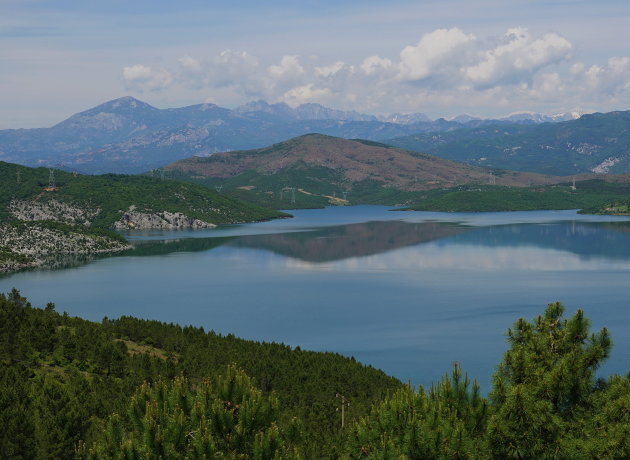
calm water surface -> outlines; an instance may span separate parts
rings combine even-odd
[[[630,355],[630,221],[621,218],[581,216],[571,211],[492,213],[446,213],[392,212],[378,205],[293,211],[294,219],[194,231],[128,233],[137,248],[120,256],[90,260],[60,261],[69,268],[23,272],[0,278],[0,291],[16,287],[38,307],[54,301],[58,310],[94,320],[127,315],[193,325],[250,339],[282,342],[308,349],[333,351],[353,356],[403,380],[425,385],[439,378],[456,360],[487,389],[490,376],[505,348],[504,333],[517,317],[531,318],[542,312],[547,302],[562,300],[570,313],[582,307],[596,328],[609,327],[616,347],[601,374],[627,372]]]

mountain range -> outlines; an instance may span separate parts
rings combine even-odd
[[[345,138],[361,138],[371,140],[380,140],[403,137],[411,134],[441,132],[464,128],[474,128],[491,124],[526,124],[549,120],[537,114],[521,114],[518,119],[486,120],[465,116],[450,120],[443,119],[431,120],[425,114],[395,114],[383,117],[333,109],[311,103],[292,108],[284,103],[270,104],[264,101],[252,102],[231,110],[212,104],[200,104],[179,108],[159,109],[131,97],[122,97],[76,114],[50,128],[0,130],[0,160],[31,166],[52,166],[85,173],[138,173],[147,171],[186,157],[206,156],[223,151],[258,148],[301,135],[315,132]]]
[[[531,125],[489,125],[445,131],[437,133],[419,133],[383,141],[398,147],[431,154],[444,158],[477,166],[561,175],[592,173],[630,173],[630,110],[615,112],[586,114],[575,120]]]

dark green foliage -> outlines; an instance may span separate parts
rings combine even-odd
[[[88,446],[99,438],[105,422],[112,413],[125,414],[131,395],[144,382],[167,381],[179,375],[185,375],[191,388],[196,389],[208,378],[214,381],[232,362],[251,376],[251,384],[259,388],[265,401],[279,399],[281,404],[275,405],[273,419],[278,428],[270,428],[258,447],[273,451],[274,439],[282,439],[285,444],[300,433],[299,423],[305,424],[300,444],[306,456],[317,457],[313,452],[335,453],[339,420],[336,411],[335,392],[344,392],[354,403],[347,420],[364,415],[372,404],[400,385],[398,381],[377,370],[337,354],[309,352],[279,344],[246,341],[230,335],[223,336],[191,326],[184,327],[127,317],[95,323],[56,313],[51,303],[44,310],[34,308],[16,291],[0,297],[0,403],[4,432],[0,443],[19,457],[23,452],[27,459],[44,450],[72,453],[80,439]],[[19,385],[15,383],[16,376],[20,376]]]
[[[114,414],[108,419],[105,429],[93,445],[79,445],[79,457],[104,459],[115,458],[244,458],[260,460],[279,458],[297,459],[301,457],[296,445],[302,436],[292,426],[282,429],[278,427],[279,401],[274,395],[265,396],[254,385],[253,381],[242,372],[230,366],[227,370],[227,375],[217,377],[215,382],[205,380],[193,386],[186,377],[177,377],[171,382],[159,381],[153,384],[144,383],[131,398],[125,415]]]
[[[166,180],[156,177],[107,174],[98,176],[77,175],[55,169],[55,174],[57,189],[53,191],[45,191],[45,187],[49,185],[49,170],[45,168],[31,168],[0,162],[0,211],[4,216],[4,220],[9,220],[7,206],[13,199],[26,200],[36,199],[41,202],[54,199],[82,209],[91,210],[98,213],[92,220],[92,227],[110,228],[131,205],[135,205],[138,211],[157,212],[163,211],[180,212],[190,217],[214,223],[231,223],[263,220],[282,216],[282,214],[217,193],[213,190],[193,184]],[[19,184],[16,175],[19,170]]]
[[[30,371],[27,366],[20,364],[9,366],[2,363],[0,367],[0,428],[0,452],[3,458],[20,459],[32,458],[37,445],[35,439],[32,412],[32,404],[28,394]]]
[[[431,387],[428,393],[421,387],[416,392],[408,386],[399,390],[373,409],[369,416],[363,418],[354,425],[348,438],[346,457],[352,459],[369,458],[390,459],[458,459],[481,458],[488,452],[483,438],[488,409],[485,399],[481,397],[477,383],[471,383],[467,376],[462,376],[461,369],[455,364],[451,375],[445,375],[440,383]]]
[[[56,313],[53,303],[36,310],[15,290],[0,297],[0,450],[3,458],[126,458],[278,458],[308,458],[509,459],[624,459],[630,457],[630,374],[596,381],[595,370],[610,352],[611,342],[605,329],[591,335],[588,322],[581,311],[565,320],[561,303],[550,304],[544,314],[531,322],[519,319],[508,333],[509,348],[495,374],[491,394],[486,400],[457,366],[434,387],[416,391],[374,369],[336,354],[309,352],[274,343],[256,343],[199,329],[127,317],[95,323]],[[341,430],[336,393],[342,393],[351,403],[346,413],[347,428]]]
[[[28,255],[18,253],[9,248],[5,246],[0,246],[0,265],[6,265],[11,263],[16,264],[27,264],[33,262],[34,258]]]
[[[589,322],[580,309],[568,320],[562,318],[564,307],[558,302],[549,304],[544,314],[530,323],[522,319],[516,322],[513,329],[508,330],[508,340],[511,346],[494,376],[493,389],[490,395],[495,411],[488,421],[488,437],[494,456],[508,458],[569,458],[563,453],[570,448],[571,441],[567,441],[567,432],[571,437],[580,438],[582,433],[576,432],[585,418],[593,417],[588,401],[596,390],[594,373],[601,362],[607,358],[611,348],[611,341],[606,328],[596,334],[589,334]]]
[[[625,459],[630,457],[630,376],[611,376],[607,381],[595,380],[593,373],[610,352],[611,342],[606,329],[594,334],[589,333],[589,322],[579,309],[571,319],[563,319],[564,307],[559,303],[551,303],[543,314],[531,322],[520,318],[508,332],[509,348],[496,372],[488,401],[481,397],[473,384],[472,390],[456,366],[451,377],[445,377],[437,387],[432,387],[428,394],[421,388],[416,392],[409,388],[401,389],[373,409],[370,415],[355,423],[348,438],[346,452],[347,458],[404,459],[446,459],[465,458],[510,459]]]
[[[585,212],[590,213],[601,205],[612,200],[621,199],[630,195],[630,185],[610,183],[602,180],[579,181],[575,190],[568,184],[525,188],[487,185],[471,185],[427,192],[423,195],[423,199],[410,206],[409,209],[416,210],[459,212],[471,212],[533,210],[580,209],[587,208]]]

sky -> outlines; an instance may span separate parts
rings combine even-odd
[[[373,114],[424,113],[433,118],[466,114],[493,118],[524,110],[550,114],[569,111],[609,111],[630,109],[630,2],[626,0],[389,0],[304,0],[231,1],[199,0],[0,0],[0,129],[49,127],[73,114],[115,98],[130,95],[162,109],[209,102],[230,108],[258,99],[295,105],[312,101],[334,108]]]

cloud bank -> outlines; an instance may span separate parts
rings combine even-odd
[[[266,62],[245,50],[226,50],[215,56],[194,56],[186,54],[165,68],[141,62],[122,68],[121,80],[126,90],[141,92],[170,91],[179,87],[198,92],[200,101],[208,98],[223,104],[236,104],[258,98],[295,105],[307,102],[317,102],[338,108],[377,112],[414,112],[431,110],[446,113],[451,108],[474,110],[478,107],[495,107],[497,112],[543,107],[568,109],[606,101],[611,105],[628,105],[630,101],[630,57],[616,56],[603,63],[588,63],[575,60],[575,45],[557,33],[534,35],[524,27],[509,28],[501,36],[481,37],[456,28],[434,30],[421,36],[417,42],[403,47],[397,55],[388,56],[372,55],[362,56],[352,63],[337,59],[327,63],[317,56],[278,55],[273,62]]]

